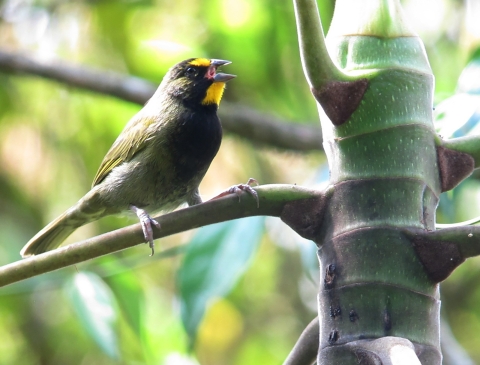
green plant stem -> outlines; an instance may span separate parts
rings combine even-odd
[[[447,228],[430,232],[419,232],[413,229],[408,231],[411,237],[420,236],[436,242],[454,243],[458,248],[463,259],[474,257],[480,255],[480,226],[465,226],[463,227]]]
[[[480,217],[478,217],[465,221],[456,223],[448,224],[438,224],[438,223],[435,225],[436,229],[445,229],[452,228],[463,227],[472,225],[476,224],[480,222]]]
[[[302,63],[306,78],[311,88],[319,89],[331,81],[348,81],[352,79],[338,69],[331,59],[328,52],[325,42],[325,38],[320,18],[317,4],[315,0],[294,0],[294,6],[297,25],[297,30]]]
[[[290,201],[317,196],[322,193],[293,185],[266,185],[255,188],[259,195],[260,203],[259,209],[254,198],[245,194],[241,195],[241,200],[234,194],[160,216],[154,218],[161,224],[162,229],[154,229],[154,238],[156,239],[191,229],[211,224],[244,217],[261,215],[274,216],[280,216],[285,204]],[[144,243],[144,238],[140,224],[136,224],[104,234],[39,255],[22,260],[0,267],[0,287],[68,266]],[[150,251],[146,249],[145,254]]]
[[[302,333],[300,337],[294,347],[291,351],[288,357],[282,365],[311,365],[315,360],[317,356],[318,351],[319,337],[319,320],[318,315],[310,322]]]
[[[460,152],[466,153],[472,156],[475,162],[474,168],[480,168],[480,135],[475,135],[473,136],[469,136],[451,139],[442,141],[441,146]]]

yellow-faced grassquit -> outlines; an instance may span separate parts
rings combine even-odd
[[[198,187],[221,144],[222,130],[217,111],[226,83],[236,76],[217,72],[217,68],[231,62],[217,59],[193,58],[180,62],[171,68],[150,100],[128,123],[106,155],[95,176],[91,190],[72,207],[36,234],[21,250],[21,256],[26,257],[42,253],[56,248],[74,231],[79,227],[108,215],[129,211],[133,211],[140,220],[145,238],[154,253],[152,225],[160,225],[148,215],[154,212],[172,210],[185,202],[192,206],[201,202]]]

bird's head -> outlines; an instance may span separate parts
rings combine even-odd
[[[210,105],[219,106],[225,87],[225,83],[235,77],[235,75],[216,72],[220,66],[228,65],[232,62],[218,59],[195,58],[191,58],[177,64],[171,68],[165,77],[163,83],[167,93],[182,100],[185,104],[193,106],[203,105],[205,106]]]

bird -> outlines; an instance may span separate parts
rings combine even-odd
[[[227,82],[237,76],[218,72],[218,68],[232,63],[225,60],[201,58],[191,58],[178,63],[169,69],[154,94],[140,111],[132,117],[106,154],[93,181],[92,188],[74,205],[36,234],[22,249],[20,253],[23,258],[37,255],[56,248],[79,227],[109,215],[133,212],[140,221],[145,239],[154,255],[153,226],[160,228],[160,224],[149,215],[161,211],[170,211],[185,203],[191,206],[202,202],[198,187],[219,149],[222,138],[222,128],[217,112]],[[241,189],[256,195],[247,183],[230,188],[232,193]]]

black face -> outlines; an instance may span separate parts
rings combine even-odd
[[[184,72],[185,77],[190,78],[188,79],[194,80],[200,76],[201,78],[203,73],[203,75],[204,75],[206,71],[197,66],[187,66]]]
[[[174,73],[173,78],[176,79],[183,77],[185,77],[191,80],[198,80],[203,78],[208,70],[209,64],[205,63],[201,65],[191,64],[197,59],[191,58],[176,64],[172,69]]]
[[[188,105],[200,105],[202,101],[205,97],[208,89],[213,83],[213,78],[208,75],[210,69],[209,61],[205,60],[200,65],[192,64],[191,63],[199,59],[192,58],[181,62],[173,67],[170,71],[169,89],[173,95],[181,97],[184,103]]]

